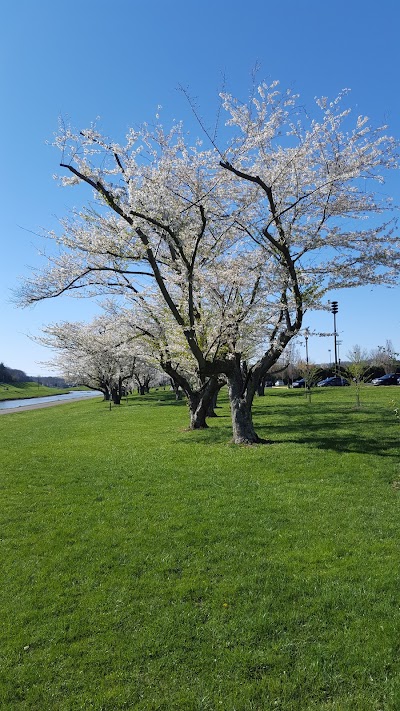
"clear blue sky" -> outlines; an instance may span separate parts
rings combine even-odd
[[[100,115],[102,129],[111,136],[121,136],[128,126],[153,118],[158,104],[163,106],[162,118],[188,118],[188,108],[177,85],[187,86],[211,121],[222,74],[226,76],[228,89],[246,99],[253,67],[258,61],[261,76],[295,88],[309,104],[317,94],[333,97],[344,87],[352,88],[351,101],[357,113],[369,115],[374,123],[389,122],[392,134],[400,137],[400,95],[398,87],[400,11],[398,0],[337,0],[333,3],[316,0],[254,0],[250,3],[234,0],[148,0],[144,2],[136,0],[67,0],[20,0],[3,5],[0,32],[1,101],[0,222],[1,259],[0,264],[0,361],[34,375],[49,372],[39,362],[52,356],[47,350],[31,342],[27,335],[38,333],[43,324],[61,320],[91,319],[97,307],[91,301],[68,297],[44,302],[24,311],[10,304],[10,290],[16,287],[18,276],[28,275],[31,267],[43,263],[37,252],[46,246],[35,234],[42,228],[57,228],[57,221],[75,204],[79,205],[84,193],[58,187],[51,175],[58,172],[59,153],[49,146],[60,115],[78,127],[86,126]],[[383,345],[388,338],[400,352],[400,289],[367,288],[332,294],[339,302],[338,326],[342,357],[356,343],[368,348]],[[311,360],[328,362],[331,339],[311,339],[309,344]],[[324,331],[332,330],[332,316],[328,314],[307,317],[305,325]],[[399,175],[389,185],[396,202],[400,203]]]

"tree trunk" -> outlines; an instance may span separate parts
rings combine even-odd
[[[190,420],[189,429],[195,430],[208,428],[206,421],[206,417],[215,416],[213,412],[213,406],[215,406],[217,395],[225,381],[221,379],[216,375],[211,376],[208,380],[204,378],[199,389],[193,390],[192,386],[188,379],[183,375],[174,369],[170,362],[168,361],[162,363],[163,370],[169,375],[172,388],[175,391],[176,399],[181,399],[184,391],[186,396],[190,415]]]
[[[218,393],[220,388],[218,388],[218,389],[212,396],[207,409],[207,415],[205,415],[209,418],[215,418],[218,416],[215,412],[215,408],[217,407],[217,403]]]
[[[208,398],[202,397],[200,393],[194,392],[188,398],[188,402],[190,417],[190,430],[207,429],[208,427],[206,420],[208,405]]]
[[[111,390],[112,402],[113,400],[114,405],[120,405],[121,399],[121,389],[120,382],[118,385],[114,385]]]
[[[216,377],[212,377],[207,381],[199,391],[192,391],[187,393],[190,416],[190,429],[204,429],[208,428],[205,418],[212,417],[216,417],[214,410],[216,404],[218,393],[224,383]]]
[[[229,376],[228,383],[228,389],[230,401],[232,419],[233,435],[233,440],[235,444],[254,444],[262,442],[255,431],[252,419],[252,398],[246,398],[246,394],[243,393],[243,380],[242,375],[239,369],[235,368],[234,372]]]
[[[103,394],[104,398],[105,401],[109,401],[111,398],[111,392],[109,384],[106,381],[102,380],[99,384],[99,388]]]

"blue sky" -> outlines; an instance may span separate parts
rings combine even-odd
[[[63,297],[21,311],[11,303],[11,293],[19,278],[44,262],[37,252],[47,248],[39,234],[41,229],[57,229],[57,220],[87,196],[87,191],[61,189],[52,177],[58,170],[59,153],[48,144],[56,131],[59,116],[69,119],[74,126],[84,127],[99,116],[101,128],[110,136],[121,137],[128,127],[153,118],[160,103],[163,107],[162,119],[182,118],[191,121],[189,108],[177,86],[188,87],[210,124],[223,74],[231,92],[246,99],[255,63],[260,64],[260,77],[280,81],[283,87],[292,86],[309,105],[317,95],[335,96],[344,86],[352,89],[351,102],[356,112],[368,115],[375,124],[388,122],[392,133],[400,138],[400,95],[398,89],[400,6],[397,0],[351,0],[328,3],[317,0],[293,0],[240,2],[236,0],[149,0],[145,3],[134,0],[70,0],[66,3],[55,0],[18,0],[3,7],[0,34],[0,83],[3,108],[0,117],[2,144],[0,168],[0,254],[0,361],[33,375],[50,372],[39,362],[50,358],[52,353],[29,340],[28,334],[39,333],[42,325],[61,320],[90,320],[98,307],[88,300]],[[355,343],[369,349],[391,340],[400,352],[400,289],[364,288],[331,294],[339,303],[338,325],[342,358]],[[332,339],[312,338],[309,343],[310,359],[327,363]],[[309,315],[304,325],[323,331],[332,330],[331,314]],[[395,175],[388,190],[400,205],[399,175]]]

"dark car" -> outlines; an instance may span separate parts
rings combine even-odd
[[[306,382],[304,378],[301,378],[294,381],[293,380],[292,387],[295,388],[301,388],[305,387],[306,383]]]
[[[336,386],[349,386],[350,384],[345,378],[338,376],[332,376],[320,381],[317,383],[317,387]]]
[[[392,374],[387,374],[380,377],[376,378],[371,381],[373,385],[377,386],[380,385],[396,385],[400,384],[399,382],[400,378],[400,373],[390,373]]]

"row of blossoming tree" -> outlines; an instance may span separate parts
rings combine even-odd
[[[65,322],[51,324],[44,328],[42,335],[34,339],[42,344],[56,350],[56,356],[46,364],[61,374],[65,381],[86,386],[102,392],[105,399],[119,405],[123,396],[135,388],[142,394],[147,393],[151,385],[159,383],[160,373],[155,364],[145,357],[141,348],[126,335],[126,330],[121,323],[117,324],[106,315],[95,318],[91,323]]]
[[[64,219],[62,234],[52,234],[62,252],[26,283],[19,297],[26,304],[69,292],[115,299],[108,307],[123,315],[132,339],[140,339],[170,376],[180,383],[188,397],[192,427],[204,427],[208,405],[223,382],[228,384],[235,443],[256,443],[260,441],[252,423],[252,403],[258,385],[302,326],[305,310],[323,308],[324,296],[331,290],[369,284],[394,284],[398,278],[400,254],[390,200],[381,196],[386,170],[397,168],[397,145],[383,127],[372,129],[366,117],[352,118],[350,108],[343,108],[347,91],[332,102],[319,98],[310,116],[295,94],[279,90],[278,82],[268,85],[263,82],[245,104],[228,94],[221,94],[221,108],[227,115],[223,142],[204,135],[206,146],[200,141],[191,141],[180,123],[167,131],[160,125],[129,130],[124,146],[111,141],[92,128],[76,132],[62,125],[56,143],[62,153],[63,184],[86,183],[95,201]]]

